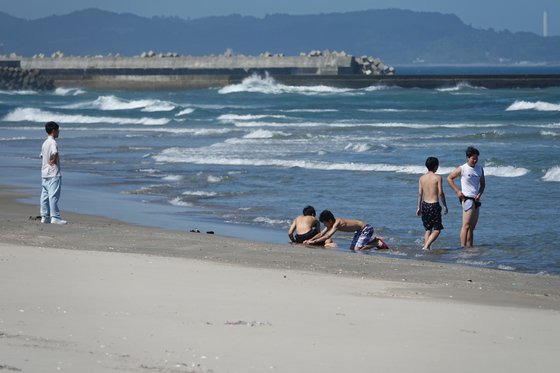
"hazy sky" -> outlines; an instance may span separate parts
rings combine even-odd
[[[456,14],[466,23],[478,28],[493,28],[497,30],[526,31],[542,34],[543,11],[548,11],[549,35],[560,35],[560,0],[390,0],[0,0],[0,11],[23,18],[33,19],[55,14],[65,14],[73,11],[93,7],[118,12],[128,12],[144,16],[160,15],[197,18],[213,15],[227,15],[232,13],[262,17],[266,14],[282,13],[291,14],[310,14],[351,11],[356,10],[396,8],[424,11],[433,11]]]

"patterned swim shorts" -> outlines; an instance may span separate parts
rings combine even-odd
[[[372,239],[372,238],[374,231],[373,227],[368,224],[367,224],[360,230],[355,232],[350,248],[352,251],[356,247],[362,247],[368,245]]]
[[[421,211],[422,220],[425,230],[442,230],[443,228],[441,216],[441,211],[442,209],[438,202],[434,203],[427,203],[422,200]]]

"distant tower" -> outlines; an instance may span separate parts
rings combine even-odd
[[[544,11],[543,14],[543,37],[548,37],[548,16],[546,11]]]

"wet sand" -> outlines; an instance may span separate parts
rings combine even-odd
[[[519,371],[555,371],[558,364],[560,321],[560,278],[358,254],[288,245],[263,244],[207,234],[156,229],[93,216],[63,213],[69,224],[64,226],[45,224],[29,218],[37,215],[37,207],[16,202],[22,195],[0,187],[0,361],[0,369],[29,372],[69,371],[92,372],[138,371],[181,372],[345,371],[368,372],[380,370],[425,372]]]

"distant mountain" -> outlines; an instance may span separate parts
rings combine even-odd
[[[555,64],[560,63],[560,37],[543,37],[530,33],[476,29],[463,23],[456,15],[391,9],[298,16],[279,14],[259,18],[236,15],[188,20],[171,17],[146,18],[130,14],[120,14],[94,9],[88,9],[60,16],[54,16],[33,20],[25,20],[0,12],[0,54],[16,53],[27,57],[37,53],[51,54],[58,49],[68,55],[84,55],[107,54],[136,55],[149,50],[194,55],[221,54],[229,48],[236,54],[258,54],[265,51],[293,55],[312,50],[342,50],[355,55],[373,55],[392,65],[413,64],[511,64],[525,62]]]

